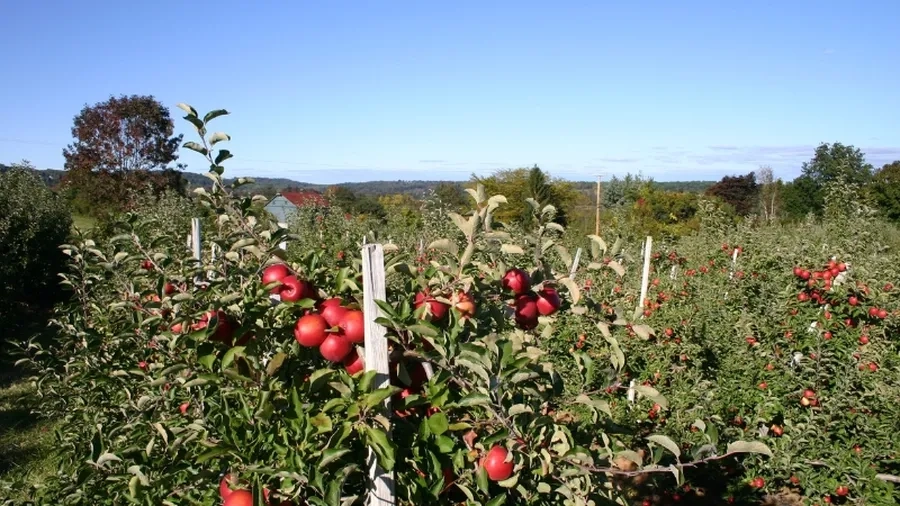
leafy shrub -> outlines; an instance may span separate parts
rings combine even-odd
[[[255,197],[235,197],[233,191],[250,180],[223,185],[222,164],[231,154],[214,146],[230,138],[222,133],[207,134],[208,122],[227,113],[213,110],[202,118],[190,106],[182,106],[203,141],[184,144],[208,158],[213,189],[198,191],[199,202],[215,216],[202,239],[221,253],[195,260],[185,251],[181,232],[161,228],[156,218],[135,213],[123,215],[110,239],[84,240],[62,247],[70,262],[63,281],[76,295],[56,313],[57,342],[49,348],[31,342],[26,350],[45,409],[59,417],[58,446],[62,463],[57,477],[32,493],[39,504],[215,504],[223,477],[237,474],[237,486],[250,488],[257,506],[276,499],[283,504],[361,504],[370,487],[368,455],[395,475],[397,503],[588,505],[628,501],[635,489],[625,478],[653,473],[682,479],[689,468],[720,460],[737,463],[738,453],[770,453],[764,445],[737,440],[738,433],[711,437],[699,462],[682,457],[679,442],[631,421],[620,400],[605,401],[592,387],[599,381],[584,357],[578,378],[566,389],[542,347],[560,322],[599,328],[608,339],[596,345],[596,360],[610,358],[614,377],[626,373],[623,343],[626,335],[651,332],[626,315],[595,311],[604,297],[582,298],[582,290],[568,276],[569,251],[553,246],[561,227],[553,223],[553,209],[533,203],[537,231],[519,242],[491,220],[506,198],[472,190],[473,210],[466,215],[448,214],[458,239],[442,237],[428,244],[428,262],[408,262],[411,253],[385,246],[388,290],[377,321],[386,330],[390,345],[390,374],[346,370],[351,365],[326,361],[321,350],[301,346],[293,333],[300,316],[326,312],[316,300],[339,296],[349,308],[360,307],[363,284],[360,258],[349,250],[339,266],[322,258],[329,242],[351,240],[324,232],[318,241],[282,252],[279,242],[296,243],[300,236],[268,220]],[[292,271],[315,288],[288,301],[288,281],[263,284],[260,273],[288,255]],[[625,257],[593,237],[590,266],[620,285]],[[515,299],[500,280],[512,265],[528,270],[532,283]],[[515,470],[490,475],[481,461],[499,447],[508,451]],[[668,406],[667,398],[652,387],[639,385],[641,406]],[[543,312],[519,314],[524,300]],[[283,300],[273,303],[269,291],[279,289]],[[389,398],[392,411],[381,411]]]
[[[0,264],[0,321],[4,326],[15,325],[16,313],[28,307],[48,307],[59,298],[57,273],[64,269],[65,259],[57,247],[67,239],[71,225],[71,216],[63,200],[57,197],[39,178],[28,163],[24,163],[0,174],[0,256],[3,260]]]

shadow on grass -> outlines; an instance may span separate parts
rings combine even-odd
[[[11,343],[21,343],[34,336],[45,345],[52,337],[53,329],[47,327],[48,313],[23,315],[24,324],[0,337],[0,482],[17,483],[23,486],[39,484],[57,471],[53,458],[54,436],[53,432],[54,422],[39,416],[39,405],[33,386],[26,379],[34,372],[14,365],[18,358]],[[0,502],[9,498],[15,501],[27,500],[28,497],[3,497],[4,491],[0,488]],[[27,489],[21,489],[21,494],[27,494]]]
[[[20,315],[20,321],[7,323],[2,326],[7,330],[0,337],[0,389],[5,388],[26,378],[32,372],[25,368],[15,366],[16,361],[21,358],[17,345],[21,345],[34,337],[41,345],[48,345],[54,334],[54,329],[47,326],[52,314],[48,311],[39,312],[35,311]]]

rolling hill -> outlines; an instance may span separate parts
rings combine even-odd
[[[407,194],[417,197],[421,197],[430,189],[445,181],[433,180],[398,180],[394,181],[378,181],[343,183],[336,185],[347,188],[357,194],[375,196],[391,194]],[[247,192],[256,192],[270,195],[288,188],[323,191],[331,185],[326,185],[306,183],[284,178],[277,178],[257,177],[254,184],[243,187]],[[702,192],[715,183],[714,181],[680,181],[676,182],[654,182],[662,190],[698,193]],[[39,169],[34,170],[48,186],[55,186],[60,183],[65,172],[57,169]],[[191,188],[210,186],[210,180],[201,173],[183,172],[183,176]],[[595,182],[584,181],[574,183],[578,189],[587,193],[592,192]],[[0,173],[10,169],[8,165],[0,164]],[[226,183],[234,180],[229,178]],[[460,185],[464,182],[454,182]]]

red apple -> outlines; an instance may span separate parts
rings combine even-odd
[[[533,294],[520,295],[516,299],[515,318],[520,327],[527,330],[533,328],[537,325],[538,319],[537,297]]]
[[[555,288],[546,287],[539,292],[536,305],[539,314],[546,316],[554,314],[559,308],[561,303],[560,298]]]
[[[449,307],[448,305],[437,300],[425,292],[418,292],[415,297],[414,302],[415,309],[417,309],[427,304],[428,308],[425,313],[423,313],[422,318],[431,321],[439,321],[443,319],[446,314]]]
[[[314,291],[312,285],[308,282],[304,280],[300,280],[294,276],[287,276],[281,279],[282,285],[279,292],[282,301],[289,302],[295,302],[307,298],[312,298],[314,295]]]
[[[850,298],[849,296],[848,303],[852,306],[857,306],[859,301],[857,297],[855,296],[851,296]]]
[[[484,467],[490,480],[495,481],[502,481],[508,479],[513,473],[514,467],[514,463],[511,458],[507,463],[509,453],[506,448],[498,445],[492,447],[482,462],[482,467]]]
[[[170,295],[176,292],[176,286],[169,282],[166,282],[164,286],[163,291],[164,295]]]
[[[234,492],[233,487],[243,486],[247,484],[245,480],[238,480],[238,476],[234,474],[226,474],[220,482],[219,487],[220,496],[224,499],[227,499]]]
[[[284,264],[277,264],[267,267],[262,274],[262,285],[268,285],[272,283],[283,281],[281,280],[291,275],[289,268]],[[279,285],[271,289],[271,293],[275,294],[279,293],[282,287]]]
[[[334,297],[332,298],[326,299],[317,304],[317,308],[320,312],[324,310],[324,308],[332,306],[342,306],[342,298],[338,297]]]
[[[346,370],[351,376],[363,371],[365,367],[364,356],[360,355],[357,349],[353,349],[343,360],[343,364]]]
[[[340,363],[350,354],[353,349],[353,344],[340,334],[329,334],[319,347],[319,351],[323,358],[331,362]]]
[[[841,485],[836,488],[836,495],[843,497],[847,496],[849,493],[849,488],[846,486]]]
[[[342,306],[331,303],[333,304],[323,305],[320,311],[321,316],[325,319],[329,327],[334,327],[339,325],[348,311],[348,309]]]
[[[347,310],[337,324],[342,331],[345,338],[352,343],[357,344],[363,343],[365,339],[365,321],[363,312],[356,310]]]
[[[218,320],[214,332],[209,338],[210,340],[224,343],[230,345],[232,337],[233,329],[227,315],[224,311],[221,310],[217,311],[208,311],[200,320],[205,324],[200,328],[205,328],[208,324],[209,320],[216,316]]]
[[[530,277],[526,271],[518,268],[514,268],[507,271],[502,280],[502,284],[503,288],[511,291],[515,294],[518,295],[522,294],[530,289],[531,285]]]
[[[315,347],[320,346],[327,337],[328,324],[322,316],[318,314],[311,314],[300,317],[296,323],[294,331],[294,336],[298,343],[306,347]]]
[[[224,501],[223,506],[254,506],[252,493],[247,490],[234,490]]]

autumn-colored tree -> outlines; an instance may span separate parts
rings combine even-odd
[[[133,191],[149,187],[158,193],[168,189],[184,190],[184,182],[179,171],[183,166],[170,166],[178,159],[177,151],[182,139],[181,135],[174,136],[174,125],[168,110],[152,96],[124,95],[90,106],[86,105],[74,119],[72,130],[74,142],[64,149],[66,175],[64,180],[70,191],[74,193],[76,206],[80,212],[96,214],[127,208]]]
[[[742,176],[726,176],[710,188],[706,190],[705,195],[718,197],[733,207],[738,215],[745,216],[756,210],[759,197],[760,188],[756,181],[755,173],[751,172]]]

